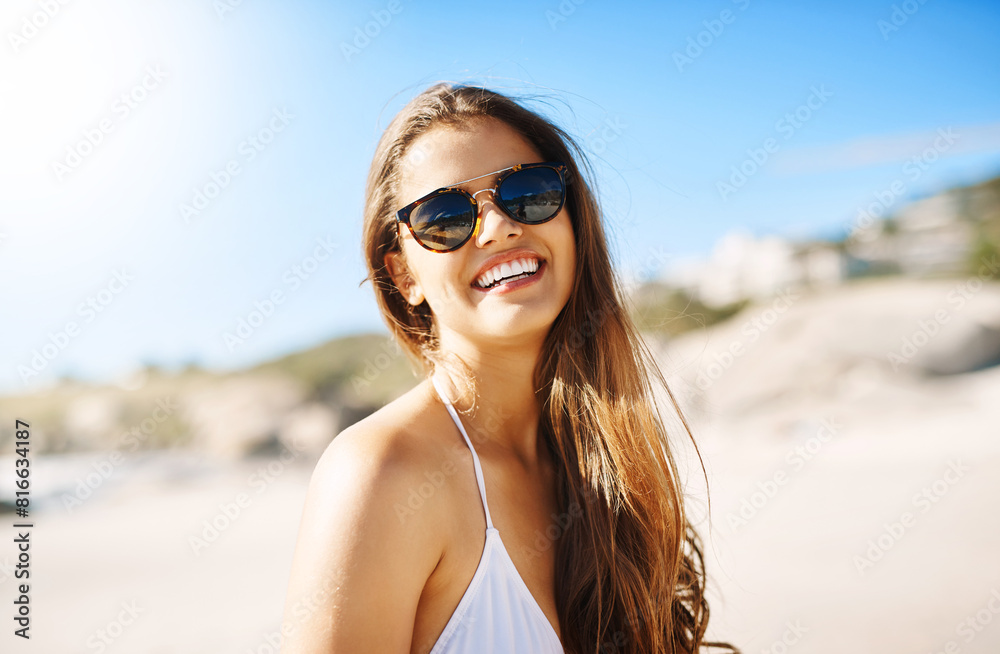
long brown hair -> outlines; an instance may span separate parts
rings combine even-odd
[[[616,652],[632,654],[695,653],[705,646],[733,647],[704,641],[709,615],[701,541],[686,516],[682,492],[665,425],[654,397],[654,381],[662,385],[689,438],[690,430],[655,361],[627,313],[623,288],[612,267],[599,205],[591,189],[593,174],[580,147],[560,128],[505,95],[479,87],[437,83],[415,97],[395,116],[378,141],[367,180],[364,215],[364,253],[379,307],[393,335],[410,358],[429,377],[438,366],[448,368],[474,399],[476,382],[463,362],[440,350],[434,317],[426,301],[414,308],[394,285],[384,262],[387,253],[401,251],[393,214],[399,207],[400,162],[418,137],[438,125],[458,126],[489,118],[505,122],[532,144],[545,161],[562,161],[568,168],[567,208],[572,221],[577,254],[574,286],[570,298],[554,322],[533,375],[541,408],[539,433],[556,462],[557,492],[560,512],[572,517],[558,537],[556,556],[557,603],[565,650],[574,654]]]

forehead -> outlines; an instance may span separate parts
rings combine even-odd
[[[458,126],[442,125],[433,127],[415,140],[401,161],[400,170],[400,200],[405,204],[442,187],[455,186],[459,182],[507,168],[519,163],[539,162],[543,159],[536,149],[512,127],[496,119],[483,119]],[[496,180],[494,175],[460,185],[470,192],[490,186]]]

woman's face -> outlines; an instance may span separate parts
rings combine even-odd
[[[541,341],[568,300],[574,281],[576,254],[571,218],[565,205],[555,218],[537,226],[515,222],[494,203],[490,192],[477,195],[481,211],[479,229],[459,250],[443,253],[428,251],[415,241],[406,226],[398,225],[403,258],[394,253],[386,256],[387,265],[397,287],[412,306],[428,301],[444,342],[455,334],[476,342],[508,341],[514,344],[533,339]],[[495,119],[481,119],[459,127],[436,126],[416,139],[401,162],[400,208],[434,190],[518,164],[544,161],[534,147],[507,124]],[[476,282],[493,256],[519,251],[518,259],[535,257],[540,264],[537,272],[522,282],[482,290]],[[494,186],[495,175],[460,185],[471,194]]]

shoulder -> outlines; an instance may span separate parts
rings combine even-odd
[[[433,525],[433,513],[424,512],[410,521],[400,508],[405,506],[411,490],[419,486],[426,472],[440,466],[441,450],[435,441],[439,433],[429,425],[431,411],[425,400],[426,393],[419,386],[373,414],[345,429],[333,439],[318,461],[310,480],[309,493],[315,501],[336,502],[339,509],[363,511],[367,519],[384,520],[407,531]]]
[[[389,473],[406,476],[417,472],[432,459],[437,448],[434,442],[440,431],[433,426],[435,418],[426,386],[422,383],[367,417],[341,431],[331,442],[318,460],[313,475],[313,481],[321,481],[327,477],[353,469],[359,474],[385,476]]]
[[[372,643],[372,651],[404,650],[412,631],[417,604],[426,583],[444,554],[447,534],[440,524],[447,519],[447,494],[442,492],[440,502],[428,502],[414,510],[411,498],[425,480],[425,472],[435,465],[434,446],[426,442],[427,429],[420,426],[422,390],[415,389],[371,416],[345,429],[333,439],[318,461],[310,479],[294,556],[287,608],[287,618],[303,628],[300,637],[327,644]],[[296,618],[293,603],[299,595],[323,597],[316,609],[300,619]],[[419,419],[411,422],[402,418],[409,415]]]

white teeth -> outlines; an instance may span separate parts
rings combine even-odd
[[[497,280],[507,277],[514,277],[528,273],[533,273],[537,271],[539,266],[539,260],[526,258],[501,264],[492,268],[481,275],[475,284],[482,288],[486,288],[490,286]]]

